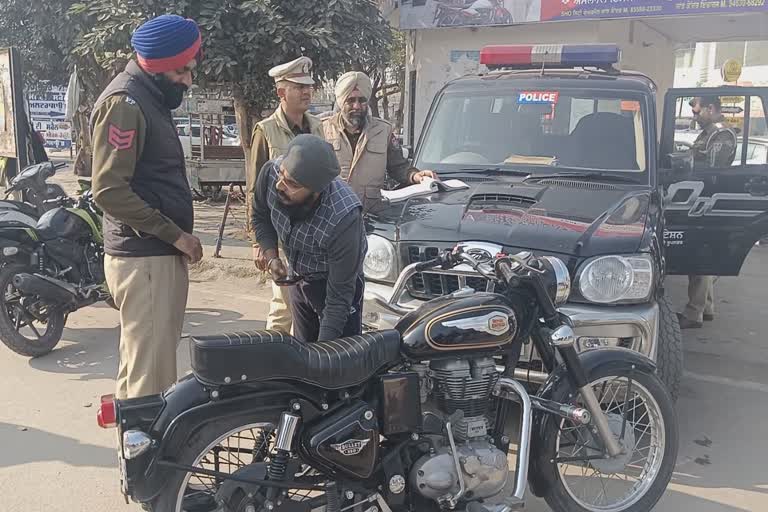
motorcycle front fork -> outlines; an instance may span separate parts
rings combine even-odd
[[[575,385],[584,402],[584,406],[590,413],[592,422],[597,431],[598,437],[602,442],[609,457],[616,457],[622,453],[622,448],[610,428],[606,414],[604,413],[592,387],[589,382],[575,347],[575,335],[569,326],[562,326],[552,333],[552,343],[556,346]]]

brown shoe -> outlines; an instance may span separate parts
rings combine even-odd
[[[703,320],[707,322],[712,321],[714,320],[715,316],[714,314],[705,314],[707,313],[703,314]]]
[[[677,315],[680,327],[682,329],[700,328],[703,327],[703,323],[701,322],[692,321],[680,313],[677,313]]]

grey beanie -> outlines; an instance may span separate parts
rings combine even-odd
[[[340,173],[339,164],[332,146],[321,138],[317,136],[308,134],[297,135],[290,143],[282,162],[286,172],[298,183],[314,192],[323,192],[328,186]]]

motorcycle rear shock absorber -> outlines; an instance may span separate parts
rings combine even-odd
[[[287,470],[293,443],[300,421],[300,416],[285,411],[281,416],[275,443],[275,453],[270,462],[267,472],[269,480],[279,481],[285,481],[287,474]],[[281,491],[274,487],[267,488],[267,503],[271,503],[274,505],[275,500]]]

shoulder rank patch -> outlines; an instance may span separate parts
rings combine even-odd
[[[125,98],[125,102],[131,105],[135,105],[137,104],[135,100],[131,97],[130,96],[126,96]]]
[[[117,150],[124,150],[129,149],[133,146],[136,133],[136,129],[128,130],[123,130],[112,124],[110,124],[108,130],[108,143]]]

